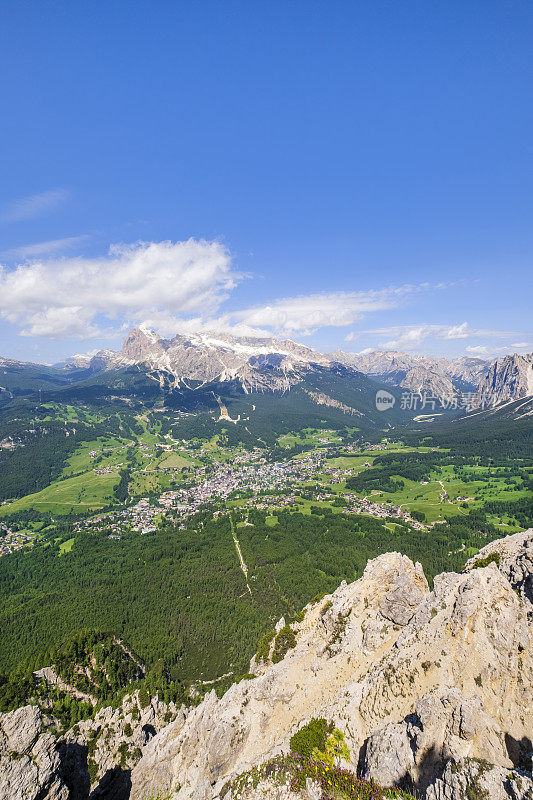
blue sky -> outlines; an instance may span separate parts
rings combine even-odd
[[[533,5],[529,2],[409,2],[231,2],[93,2],[4,0],[0,28],[1,91],[0,274],[0,355],[50,362],[72,353],[119,345],[126,329],[145,320],[164,333],[211,328],[288,336],[323,350],[401,349],[441,355],[476,354],[486,356],[530,348],[533,175],[532,163]]]

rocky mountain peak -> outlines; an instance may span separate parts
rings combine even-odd
[[[121,352],[123,356],[134,361],[141,361],[150,354],[151,350],[156,347],[161,338],[146,326],[142,325],[131,330],[124,341]]]
[[[306,346],[289,340],[277,340],[272,338],[239,337],[223,332],[201,332],[188,335],[177,334],[170,339],[163,339],[142,324],[128,333],[120,352],[99,351],[91,362],[91,368],[96,371],[119,368],[141,363],[150,371],[171,376],[173,385],[190,380],[204,382],[238,380],[245,389],[252,388],[263,390],[286,389],[299,381],[297,369],[307,369],[316,364],[327,366],[330,362],[329,358]]]
[[[520,355],[515,353],[496,360],[491,366],[479,386],[473,402],[473,407],[492,407],[505,402],[533,396],[533,354]]]
[[[459,358],[453,360],[397,351],[375,351],[348,354],[337,350],[332,354],[336,359],[384,383],[401,387],[415,394],[425,394],[448,401],[456,397],[463,391],[473,391],[487,371],[490,362],[474,358]]]

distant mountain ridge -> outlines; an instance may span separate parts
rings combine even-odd
[[[171,376],[175,387],[192,380],[201,382],[237,380],[245,391],[266,391],[287,390],[301,382],[304,376],[318,366],[328,369],[340,363],[350,370],[358,371],[379,382],[402,388],[416,394],[426,394],[441,399],[450,400],[459,396],[461,392],[475,393],[480,382],[489,370],[490,362],[479,358],[461,357],[453,360],[391,351],[374,351],[366,354],[346,353],[340,350],[325,354],[297,342],[272,338],[238,337],[223,333],[206,332],[185,336],[179,334],[170,339],[163,339],[144,325],[129,332],[120,351],[100,351],[86,364],[93,373],[142,363],[155,374],[156,379],[163,379],[163,375]],[[78,355],[73,363],[81,367],[83,363]]]
[[[285,379],[281,382],[290,384],[298,382],[298,370],[318,365],[328,367],[337,362],[385,383],[409,389],[414,392],[431,391],[437,396],[452,395],[462,389],[475,390],[491,364],[481,359],[464,357],[452,360],[390,351],[376,351],[366,354],[352,354],[337,350],[326,355],[298,342],[273,338],[238,337],[223,333],[207,332],[187,336],[179,334],[170,339],[163,339],[145,326],[139,326],[128,334],[120,351],[102,350],[85,362],[83,356],[76,356],[68,362],[75,366],[88,366],[93,372],[144,363],[151,369],[169,372],[179,382],[185,380],[213,381],[240,380],[244,387],[256,388],[257,384],[264,385],[264,377],[259,377],[263,367],[276,371]]]
[[[428,392],[440,398],[451,398],[464,391],[474,391],[487,372],[491,362],[479,358],[463,357],[451,359],[409,354],[396,351],[374,351],[363,354],[351,354],[340,351],[335,351],[331,354],[338,360],[357,369],[367,375],[376,378],[385,383],[401,387],[414,393]]]
[[[163,338],[142,324],[128,333],[120,350],[101,350],[93,354],[78,354],[52,367],[0,358],[0,389],[5,395],[22,382],[26,388],[33,383],[36,389],[59,386],[135,367],[144,370],[148,380],[154,380],[162,388],[180,391],[210,384],[234,384],[245,392],[286,392],[321,372],[323,393],[328,396],[327,375],[334,381],[341,366],[351,376],[361,373],[372,380],[419,395],[425,395],[450,403],[452,408],[466,407],[458,403],[465,392],[470,398],[468,408],[473,409],[533,396],[533,355],[509,355],[494,362],[466,356],[450,359],[392,351],[373,351],[366,353],[348,353],[338,350],[325,354],[290,339],[242,337],[220,332],[206,332]],[[333,403],[342,398],[332,397]]]

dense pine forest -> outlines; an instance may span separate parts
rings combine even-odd
[[[61,554],[59,544],[48,544],[0,560],[0,668],[20,675],[49,663],[49,648],[70,640],[80,630],[94,628],[102,632],[110,631],[128,643],[149,667],[159,662],[165,665],[166,685],[188,685],[231,673],[233,679],[244,673],[261,635],[281,616],[292,617],[316,595],[333,591],[342,580],[352,581],[361,576],[368,559],[393,549],[421,562],[429,579],[443,570],[460,569],[471,547],[477,548],[501,534],[479,512],[438,527],[430,535],[395,522],[392,533],[381,521],[362,515],[279,513],[276,525],[267,524],[265,515],[258,512],[248,515],[248,524],[238,528],[240,545],[249,570],[252,597],[248,593],[235,553],[228,516],[214,519],[208,514],[198,514],[184,530],[164,526],[152,536],[133,535],[116,541],[100,535],[79,534],[69,552]]]

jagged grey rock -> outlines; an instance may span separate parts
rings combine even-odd
[[[463,798],[473,797],[477,800],[533,800],[533,782],[530,774],[520,770],[506,769],[471,759],[466,759],[457,763],[453,762],[448,763],[441,778],[437,778],[434,785],[430,786],[426,794],[426,800],[459,800]]]
[[[56,741],[51,734],[42,732],[42,717],[40,711],[32,706],[27,706],[0,716],[0,797],[4,800],[69,800],[69,792],[60,775],[60,759]]]
[[[533,614],[533,540],[528,536],[522,533],[518,533],[495,541],[483,548],[482,554],[477,555],[468,560],[465,566],[466,571],[470,570],[482,559],[494,555],[498,555],[498,570],[506,576],[514,590],[518,592],[525,601],[530,614]]]
[[[116,784],[115,793],[120,793],[125,779],[129,782],[129,772],[140,758],[143,749],[154,735],[172,720],[185,719],[186,711],[176,707],[174,703],[166,704],[154,696],[146,707],[142,708],[139,701],[139,693],[135,692],[124,700],[118,708],[105,707],[98,711],[94,718],[79,723],[65,735],[66,745],[85,747],[91,743],[90,758],[96,765],[96,776],[92,786],[100,784],[105,778],[109,785],[106,791],[107,796],[111,797],[112,783]]]
[[[11,752],[22,754],[28,751],[34,743],[41,732],[42,728],[42,716],[38,707],[34,706],[27,706],[8,713],[2,716],[0,727],[7,738],[6,745]]]
[[[153,736],[172,720],[185,717],[187,711],[178,709],[174,704],[165,704],[156,697],[143,709],[140,705],[137,691],[115,709],[108,707],[101,709],[94,718],[79,723],[59,738],[46,731],[42,713],[36,706],[26,706],[0,716],[0,800],[89,800],[128,800],[130,787],[130,771],[141,756],[142,750]],[[91,784],[88,767],[90,762],[95,763],[94,779]]]
[[[386,786],[396,784],[407,778],[420,791],[425,791],[442,772],[443,766],[448,760],[460,760],[470,752],[474,741],[479,749],[486,753],[496,754],[502,763],[508,759],[504,735],[491,718],[483,710],[482,703],[478,697],[465,698],[456,688],[439,698],[437,694],[428,695],[416,704],[415,711],[399,724],[390,724],[370,737],[366,745],[365,770],[378,782]]]
[[[416,609],[429,589],[426,581],[423,585],[425,590],[424,593],[416,586],[404,572],[400,572],[395,582],[387,594],[379,609],[382,616],[391,621],[401,626],[406,625],[412,617]],[[425,577],[420,569],[420,574],[421,582],[425,581]]]
[[[390,786],[398,783],[411,773],[415,765],[413,750],[411,746],[412,740],[410,736],[407,724],[400,725],[391,723],[380,731],[369,738],[366,745],[364,769],[365,774],[371,775],[379,784]]]

